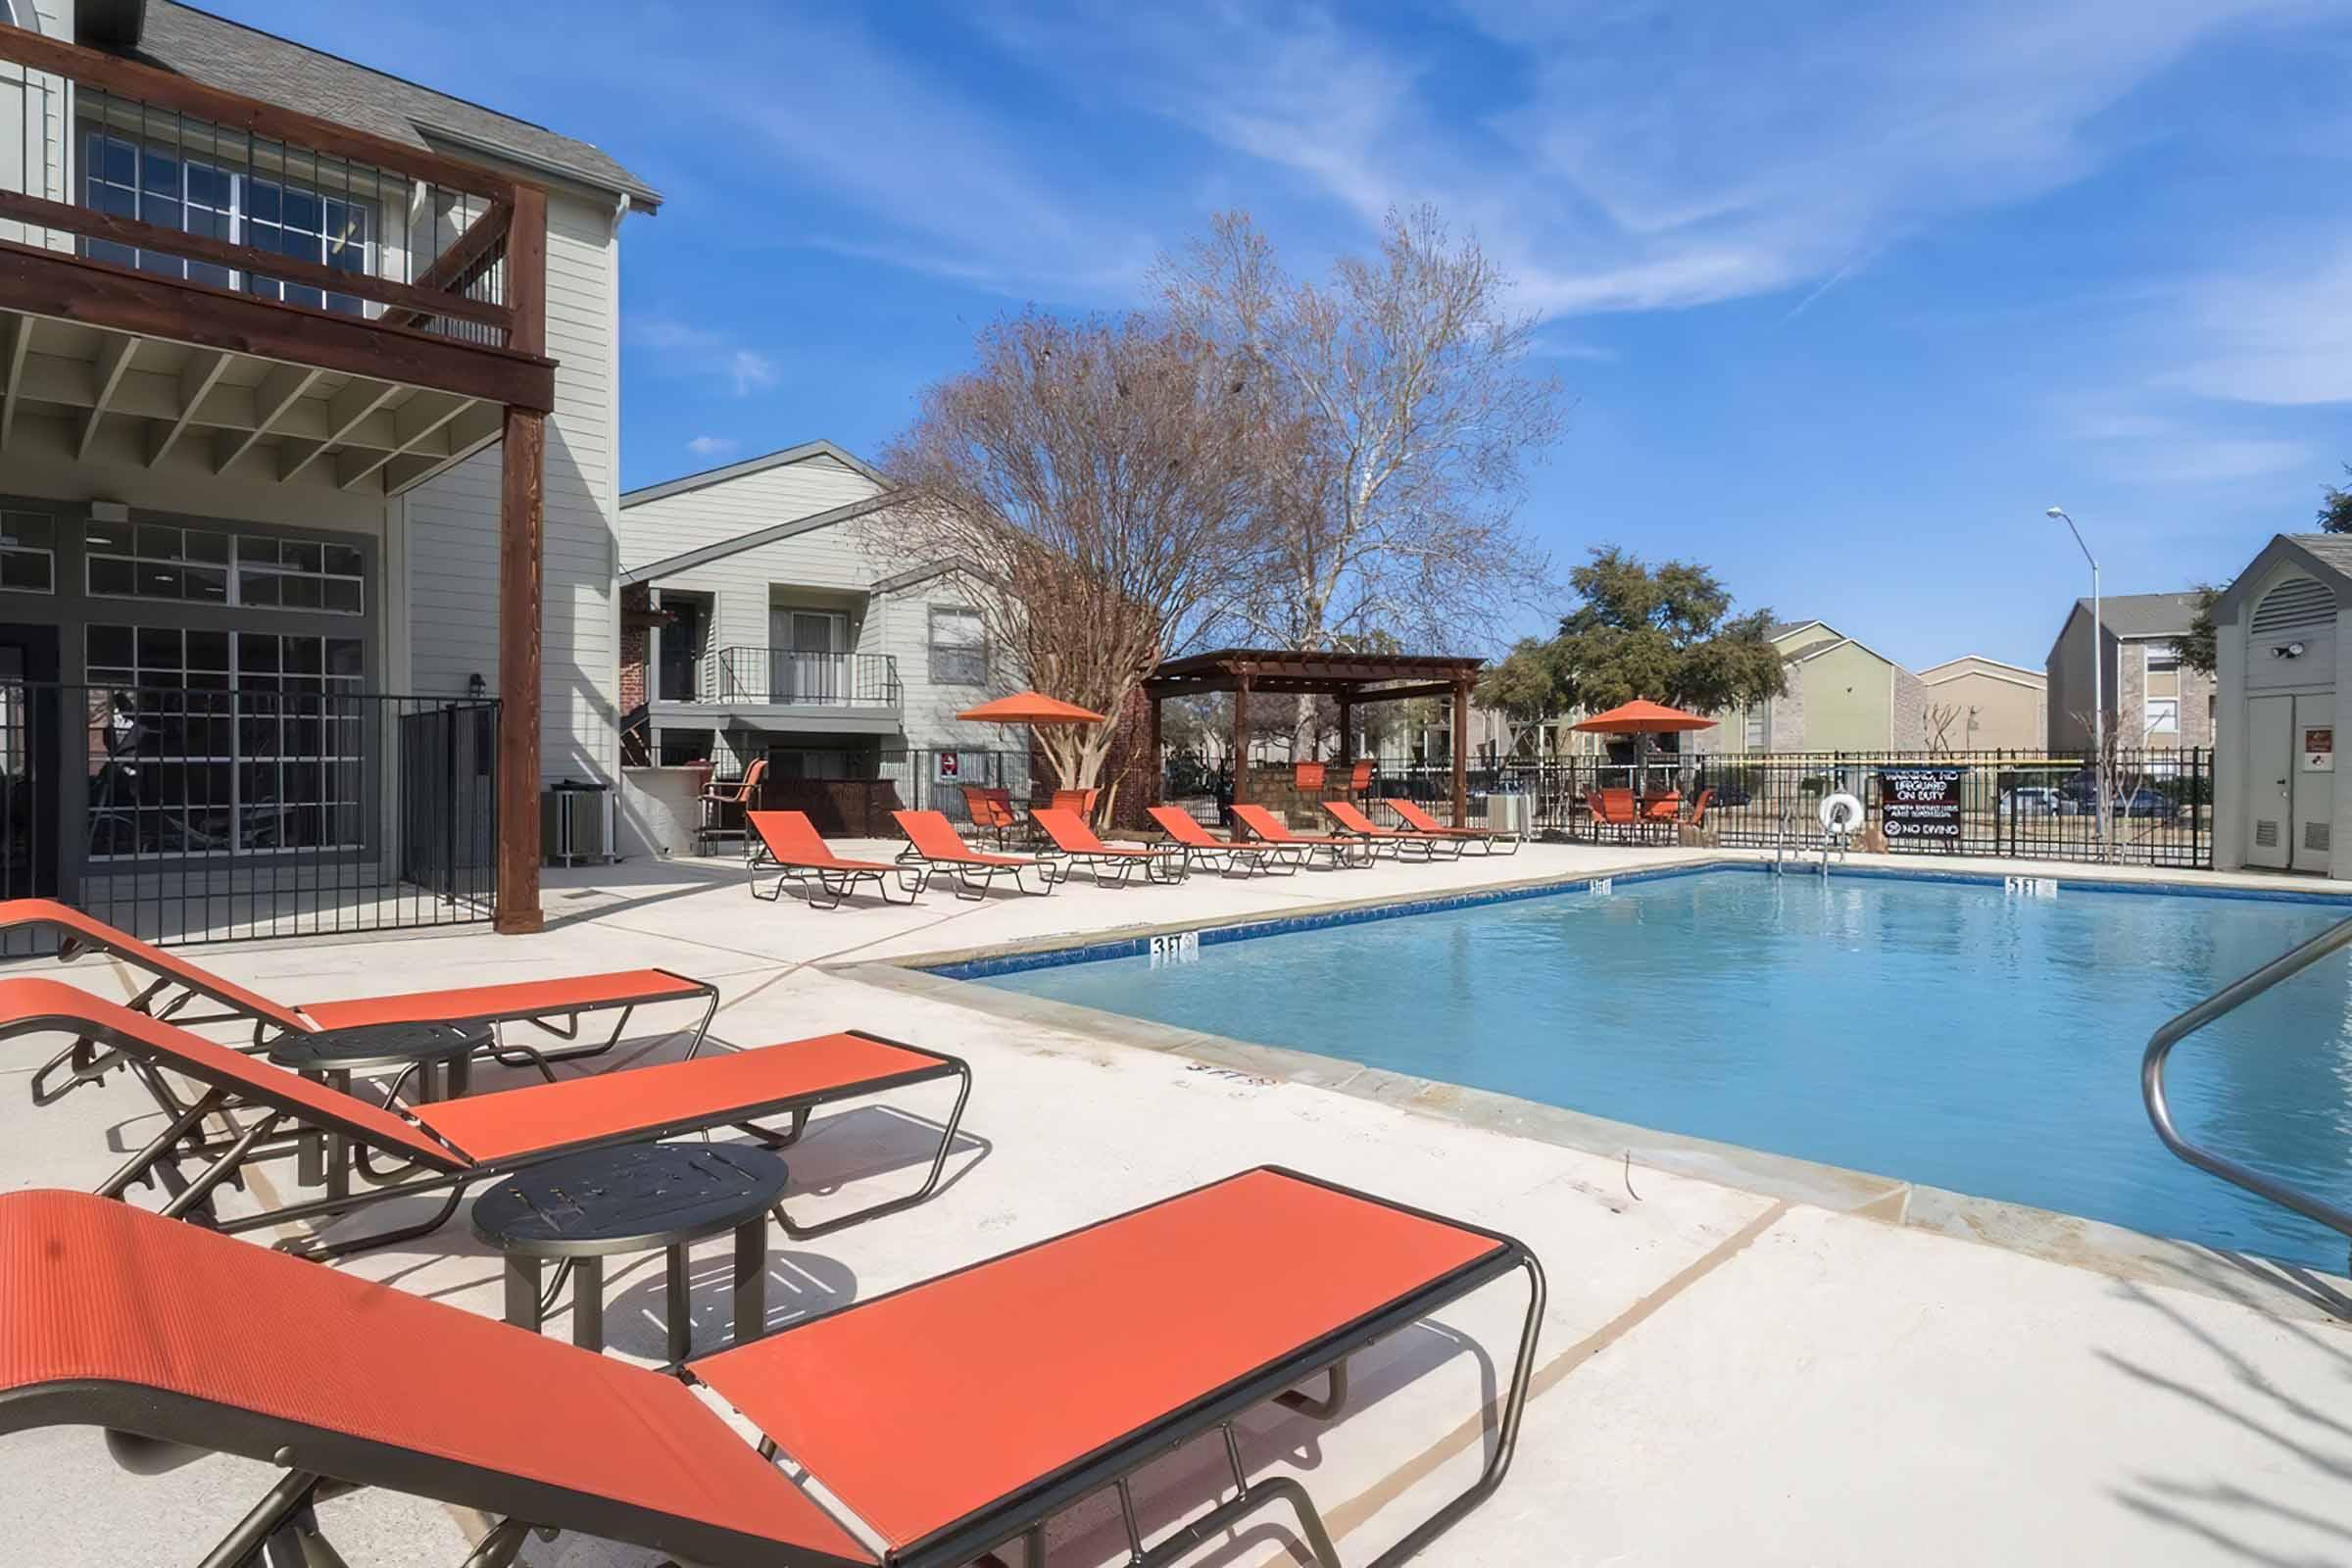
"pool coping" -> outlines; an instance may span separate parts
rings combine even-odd
[[[1771,870],[1771,861],[1747,857],[1642,862],[1606,873],[1541,876],[1438,896],[1409,894],[1319,905],[1284,915],[1248,914],[1050,936],[986,947],[885,956],[824,966],[829,974],[1014,1022],[1047,1027],[1258,1079],[1331,1091],[1411,1112],[1625,1162],[1628,1176],[1647,1168],[1777,1200],[1795,1201],[2082,1267],[2132,1283],[2179,1288],[2296,1319],[2338,1322],[2352,1318],[2352,1280],[2263,1257],[2152,1235],[2094,1219],[1606,1118],[1503,1093],[1376,1067],[1324,1054],[1250,1042],[976,984],[976,978],[1054,964],[1148,955],[1153,939],[1194,934],[1205,945],[1571,893],[1596,882],[1652,881],[1721,869]],[[2047,879],[2082,890],[2199,895],[2352,906],[2352,897],[2294,890],[2264,891],[2076,874]],[[1837,867],[1836,875],[1999,885],[2018,873],[1899,869],[1870,865]]]

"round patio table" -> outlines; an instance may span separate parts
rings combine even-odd
[[[495,1045],[495,1032],[489,1024],[408,1021],[279,1036],[269,1043],[268,1060],[348,1094],[355,1074],[400,1070],[396,1090],[415,1073],[414,1102],[464,1096],[468,1086],[470,1056]],[[351,1154],[347,1140],[335,1133],[305,1134],[298,1147],[297,1181],[304,1186],[327,1185],[330,1197],[348,1197]]]
[[[612,1254],[660,1250],[666,1252],[665,1331],[670,1369],[683,1365],[691,1347],[687,1250],[692,1242],[734,1232],[732,1286],[735,1340],[740,1344],[759,1338],[764,1324],[765,1222],[789,1180],[786,1162],[764,1150],[739,1145],[688,1143],[589,1151],[532,1167],[490,1188],[473,1204],[471,1222],[476,1236],[505,1256],[506,1321],[536,1332],[554,1295],[541,1284],[544,1264],[554,1261],[572,1278],[572,1342],[590,1350],[604,1349],[604,1259]]]

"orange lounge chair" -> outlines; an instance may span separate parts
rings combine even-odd
[[[1102,884],[1106,867],[1115,871],[1115,885],[1128,885],[1136,871],[1142,870],[1150,881],[1171,883],[1182,880],[1185,870],[1184,857],[1162,848],[1105,844],[1079,815],[1069,810],[1048,807],[1031,812],[1050,843],[1041,860],[1041,873],[1051,880],[1066,881],[1079,864],[1089,865],[1098,884]]]
[[[690,1002],[701,1007],[685,1055],[698,1053],[720,999],[717,986],[664,970],[647,969],[285,1005],[61,903],[41,898],[0,902],[0,933],[24,926],[47,926],[59,932],[59,959],[68,963],[88,953],[105,953],[155,977],[127,1003],[132,1008],[189,1026],[250,1020],[253,1050],[261,1050],[278,1033],[301,1035],[396,1023],[430,1022],[488,1025],[498,1034],[490,1053],[507,1065],[546,1064],[605,1054],[618,1044],[636,1007]],[[601,1044],[548,1052],[506,1038],[502,1025],[524,1021],[562,1040],[577,1040],[582,1015],[613,1009],[620,1012],[612,1035]],[[35,1101],[45,1104],[84,1080],[78,1072],[55,1087],[47,1080],[70,1060],[64,1054],[35,1073]],[[201,1000],[222,1010],[192,1015],[184,1010]]]
[[[467,1187],[564,1154],[736,1126],[777,1148],[796,1142],[815,1106],[953,1076],[960,1086],[928,1179],[919,1193],[802,1228],[776,1212],[789,1236],[810,1236],[922,1200],[935,1189],[969,1089],[969,1070],[958,1058],[855,1032],[418,1104],[377,1103],[207,1040],[186,1029],[47,978],[0,979],[0,1041],[37,1033],[70,1033],[75,1052],[98,1063],[126,1065],[154,1098],[167,1125],[96,1191],[120,1199],[135,1183],[163,1180],[166,1217],[199,1215],[224,1233],[331,1217],[391,1199],[446,1192],[439,1212],[419,1222],[355,1241],[312,1245],[309,1255],[328,1256],[430,1233],[453,1216]],[[213,1192],[265,1160],[287,1157],[320,1137],[329,1140],[326,1197],[224,1220],[212,1213]],[[184,1098],[167,1072],[200,1086],[193,1102]],[[791,1117],[782,1133],[756,1124],[777,1114]],[[375,1185],[352,1191],[352,1162]],[[378,1173],[369,1156],[381,1156],[407,1169]]]
[[[1298,1478],[1250,1474],[1249,1459],[1298,1441],[1238,1426],[1236,1419],[1276,1401],[1317,1422],[1342,1413],[1348,1357],[1520,1274],[1529,1301],[1479,1472],[1380,1555],[1383,1566],[1413,1556],[1502,1484],[1521,1431],[1545,1292],[1541,1263],[1513,1238],[1275,1168],[1261,1167],[687,1362],[678,1380],[442,1303],[71,1192],[27,1191],[0,1197],[0,1433],[69,1425],[101,1428],[124,1468],[149,1475],[186,1457],[223,1452],[280,1468],[269,1492],[204,1559],[216,1563],[325,1561],[336,1494],[372,1488],[481,1511],[493,1522],[468,1564],[506,1568],[533,1530],[575,1532],[719,1568],[957,1568],[1023,1544],[1025,1562],[1042,1562],[1048,1523],[1079,1501],[1114,1492],[1133,1533],[1132,1476],[1196,1439],[1219,1440],[1231,1470],[1142,1562],[1159,1564],[1213,1539],[1261,1537],[1249,1521],[1282,1506],[1316,1563],[1338,1568],[1329,1531]],[[1214,1281],[1214,1311],[1192,1289],[1137,1289],[1137,1282]],[[60,1506],[122,1509],[141,1499],[89,1496]],[[692,1386],[734,1407],[756,1444]],[[1309,1399],[1295,1387],[1321,1378],[1332,1394]]]
[[[823,907],[836,907],[861,883],[870,882],[886,903],[897,903],[888,892],[894,880],[908,894],[905,903],[913,904],[917,896],[906,868],[896,864],[844,858],[834,854],[804,811],[778,810],[750,812],[746,821],[764,847],[768,859],[779,872],[773,893],[760,893],[760,872],[756,866],[751,873],[752,895],[772,902],[781,898],[787,882],[800,882],[808,887],[808,901],[814,908],[820,896],[831,901]]]
[[[1331,816],[1343,834],[1357,836],[1375,849],[1386,845],[1393,857],[1400,859],[1407,848],[1416,851],[1422,859],[1458,858],[1464,849],[1461,841],[1446,835],[1433,835],[1414,830],[1386,828],[1373,821],[1348,800],[1321,802],[1321,808]]]
[[[952,876],[956,897],[983,900],[997,876],[1009,876],[1018,892],[1030,892],[1021,880],[1021,871],[1038,867],[1045,895],[1051,893],[1054,883],[1043,864],[1034,858],[992,855],[970,849],[945,815],[935,810],[897,810],[892,815],[909,842],[898,858],[901,863],[921,865],[917,889],[926,887],[934,876],[944,873]]]
[[[1366,759],[1352,762],[1347,789],[1350,798],[1360,798],[1367,793],[1371,785],[1374,767],[1373,760]]]
[[[1406,799],[1389,797],[1385,803],[1410,827],[1419,832],[1455,839],[1466,847],[1476,844],[1483,854],[1516,854],[1521,843],[1517,836],[1489,829],[1442,824],[1421,805]]]
[[[1374,856],[1367,841],[1350,837],[1297,834],[1263,806],[1237,803],[1232,808],[1236,821],[1259,841],[1304,852],[1310,865],[1318,852],[1331,869],[1369,865]]]
[[[1149,814],[1182,851],[1185,868],[1188,872],[1196,861],[1228,875],[1239,867],[1245,876],[1258,872],[1288,875],[1296,873],[1304,860],[1304,850],[1215,836],[1188,812],[1171,805],[1149,808]]]
[[[1091,820],[1101,794],[1101,789],[1055,789],[1050,799],[1050,808],[1072,812],[1083,820]]]

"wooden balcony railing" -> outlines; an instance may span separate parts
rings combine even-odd
[[[544,364],[545,193],[496,171],[191,81],[166,72],[0,24],[0,270],[52,280],[20,300],[0,290],[0,305],[19,304],[35,314],[66,287],[56,265],[67,258],[90,270],[76,298],[49,311],[93,324],[170,336],[153,293],[136,288],[158,278],[183,286],[191,315],[209,294],[331,320],[311,335],[345,346],[335,368],[433,381],[425,368],[439,365],[439,383],[512,404],[544,406],[553,382],[544,374],[501,374],[478,360],[396,346],[411,339]],[[305,355],[258,345],[246,351],[300,360]],[[383,335],[372,355],[353,327]],[[22,95],[22,117],[5,113],[13,95]],[[89,279],[104,273],[123,279],[112,288]],[[11,146],[8,120],[23,127]]]

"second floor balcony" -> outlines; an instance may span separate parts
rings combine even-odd
[[[732,646],[707,654],[696,668],[694,704],[735,707],[884,710],[895,714],[902,705],[902,690],[894,657],[841,653],[812,653],[763,647]]]

